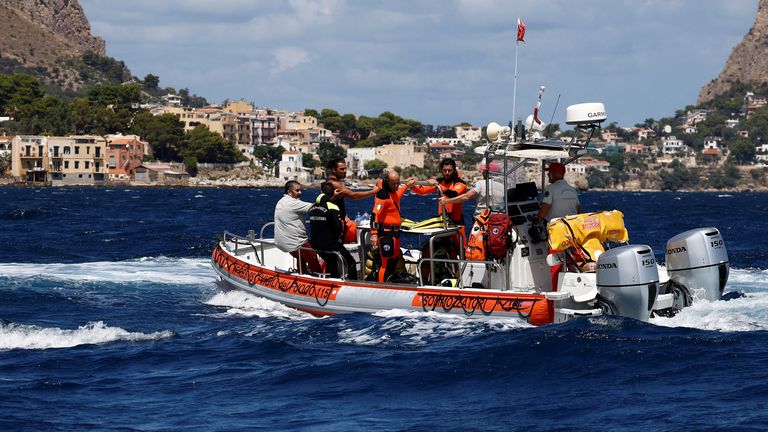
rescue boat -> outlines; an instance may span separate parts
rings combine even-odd
[[[320,273],[304,273],[296,259],[276,247],[273,239],[265,236],[272,223],[263,226],[258,235],[252,230],[243,236],[225,232],[212,253],[211,264],[225,286],[251,293],[318,316],[357,312],[370,313],[393,309],[443,313],[485,318],[517,318],[534,325],[557,323],[584,316],[615,315],[645,321],[656,315],[669,316],[697,301],[715,301],[721,297],[729,275],[729,264],[724,240],[718,229],[711,227],[693,228],[667,240],[665,257],[668,279],[662,281],[654,253],[650,245],[631,245],[622,212],[616,210],[593,212],[554,219],[544,226],[535,222],[534,217],[540,209],[539,192],[534,182],[519,182],[518,172],[530,164],[544,164],[555,161],[567,164],[597,151],[588,147],[589,141],[606,117],[603,103],[588,103],[569,106],[566,111],[566,122],[589,136],[583,145],[541,138],[542,125],[527,121],[528,137],[522,137],[522,123],[516,128],[520,133],[494,123],[487,127],[488,144],[474,150],[484,156],[486,164],[494,162],[503,167],[499,173],[490,175],[486,182],[497,181],[504,185],[503,209],[496,211],[509,217],[513,225],[507,234],[507,245],[501,256],[467,259],[464,254],[464,236],[458,235],[459,228],[446,223],[414,225],[402,231],[402,236],[414,236],[415,240],[403,247],[403,273],[385,282],[332,278]],[[355,256],[361,275],[371,262],[370,227],[359,223],[355,242],[344,246]],[[455,250],[447,252],[440,247],[446,243],[458,245]],[[487,196],[487,208],[500,197]]]

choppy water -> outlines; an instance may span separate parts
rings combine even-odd
[[[768,257],[764,248],[768,194],[584,193],[581,198],[584,210],[622,209],[633,243],[648,243],[661,259],[666,238],[698,226],[717,226],[723,233],[733,268],[727,291],[741,291],[746,297],[712,303],[698,302],[672,319],[658,318],[646,324],[606,316],[537,328],[512,320],[485,322],[470,318],[391,311],[372,316],[355,314],[320,319],[241,292],[219,290],[208,260],[214,239],[226,229],[240,234],[269,220],[280,191],[237,189],[0,189],[0,430],[334,430],[764,430],[768,428],[768,347]],[[430,215],[437,205],[430,197],[405,197],[403,203],[406,214],[416,220]],[[369,209],[370,201],[349,203],[352,213]]]

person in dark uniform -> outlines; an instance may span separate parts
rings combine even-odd
[[[356,261],[348,250],[342,244],[342,222],[340,208],[330,199],[333,197],[335,188],[333,183],[327,181],[321,184],[321,192],[308,212],[310,224],[310,243],[326,263],[326,270],[331,277],[338,278],[343,274],[339,260],[340,254],[346,266],[347,273],[345,276],[349,279],[357,279]]]

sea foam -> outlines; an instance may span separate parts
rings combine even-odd
[[[181,258],[149,257],[132,260],[111,262],[107,261],[79,263],[57,263],[41,264],[19,263],[0,263],[0,273],[3,277],[19,279],[28,278],[40,278],[56,280],[96,282],[112,282],[119,283],[142,282],[146,281],[158,284],[205,284],[215,281],[216,277],[210,266],[210,260],[206,258]]]
[[[102,321],[88,323],[75,329],[50,328],[31,325],[27,325],[11,323],[0,323],[0,350],[19,349],[36,349],[67,348],[89,344],[102,344],[119,341],[139,342],[144,341],[151,341],[170,338],[176,336],[174,332],[168,330],[147,334],[139,332],[130,332],[118,327],[109,327]]]

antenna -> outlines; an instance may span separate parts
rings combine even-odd
[[[551,116],[549,124],[553,124],[552,123],[556,110],[557,106],[558,106],[561,95],[562,94],[558,94],[558,96],[554,107],[553,110],[552,116]]]

